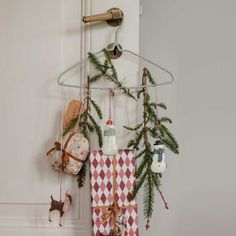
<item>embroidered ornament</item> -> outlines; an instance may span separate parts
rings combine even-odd
[[[61,200],[59,201],[53,199],[53,198],[51,194],[51,205],[49,211],[49,221],[52,222],[51,217],[51,212],[54,211],[58,211],[59,213],[60,220],[59,221],[59,225],[62,226],[62,221],[61,223],[64,213],[68,211],[72,203],[72,196],[69,194],[67,192],[65,198],[63,202]]]
[[[151,168],[152,172],[157,173],[163,173],[166,169],[167,166],[165,162],[165,154],[163,142],[161,140],[157,140],[154,144],[154,148],[152,157],[152,161]]]
[[[84,137],[84,135],[79,133],[73,132],[74,133],[69,133],[63,138],[62,143],[64,144],[62,149],[60,142],[55,142],[54,147],[50,149],[47,153],[47,155],[51,164],[52,168],[58,171],[62,170],[67,173],[77,175],[80,170],[89,152],[89,144],[88,140]]]
[[[104,131],[103,144],[102,148],[102,152],[106,155],[114,155],[118,152],[118,148],[116,138],[116,130],[111,119],[109,119],[106,123],[106,125]]]

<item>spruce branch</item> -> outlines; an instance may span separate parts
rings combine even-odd
[[[143,201],[144,205],[144,217],[147,221],[146,225],[146,229],[148,229],[150,226],[150,220],[152,216],[154,204],[154,199],[155,195],[154,188],[154,184],[151,175],[151,171],[148,171],[147,173],[147,177],[145,182],[144,183],[144,197]]]
[[[146,155],[148,154],[146,152],[146,154],[142,160],[137,169],[135,173],[135,176],[138,180],[139,176],[141,176],[145,168],[146,169],[147,168],[148,160]]]
[[[102,119],[102,115],[103,117],[102,112],[100,108],[95,102],[95,101],[91,99],[91,96],[89,99],[96,112],[100,119]]]
[[[158,134],[158,129],[156,127],[150,128],[152,127],[147,127],[148,133],[149,131],[150,136],[156,139],[159,137]]]
[[[163,139],[163,141],[167,143],[167,147],[171,149],[170,150],[174,152],[175,153],[179,153],[178,149],[179,147],[178,143],[177,142],[177,141],[174,136],[165,125],[161,124],[160,124],[159,128],[161,132],[161,137],[159,138]]]
[[[167,109],[167,106],[163,103],[159,103],[151,102],[150,105],[156,109],[157,106],[165,110]]]
[[[93,108],[95,112],[95,114],[100,118],[98,119],[102,119],[102,113],[100,108],[91,97],[90,92],[90,78],[88,78],[87,81],[86,91],[85,96],[83,100],[83,104],[84,108],[82,113],[78,116],[74,117],[68,124],[66,128],[63,131],[63,136],[64,136],[69,132],[78,124],[79,128],[79,132],[84,135],[85,138],[89,140],[90,136],[90,134],[94,132],[96,133],[98,138],[98,142],[101,147],[102,143],[102,132],[100,127],[96,121],[93,117],[91,113]],[[86,160],[80,171],[77,176],[78,187],[80,188],[84,186],[85,179],[86,177],[87,169]],[[96,58],[92,58],[96,61],[97,63]],[[87,160],[88,158],[85,159]]]
[[[158,187],[162,184],[160,182],[160,178],[159,175],[161,174],[153,173],[152,174],[152,178],[156,188],[160,188]]]
[[[101,77],[102,79],[103,74],[101,73],[95,75],[91,77],[90,76],[89,82],[92,83],[97,82]]]
[[[167,148],[171,151],[176,154],[180,154],[179,153],[178,147],[177,147],[171,142],[172,141],[167,138],[169,137],[166,137],[160,136],[161,141],[162,141]]]
[[[103,50],[106,60],[105,60],[107,68],[110,68],[112,70],[112,74],[115,80],[116,79],[118,82],[118,75],[116,70],[110,58],[106,49],[103,49]]]
[[[135,147],[135,143],[136,143],[134,139],[133,139],[129,141],[127,145],[128,148],[133,147]]]
[[[151,169],[152,157],[153,154],[150,142],[150,137],[155,139],[159,138],[162,140],[166,147],[173,151],[174,153],[178,153],[178,145],[176,140],[174,136],[164,124],[165,123],[172,123],[171,119],[165,116],[164,116],[159,119],[158,118],[156,109],[159,107],[165,110],[167,106],[163,103],[152,102],[149,94],[147,88],[147,81],[153,85],[155,81],[151,76],[150,72],[144,67],[143,74],[143,78],[142,82],[143,88],[138,91],[137,97],[143,96],[143,121],[139,124],[134,127],[123,126],[128,130],[135,132],[135,136],[128,143],[128,147],[132,147],[137,151],[142,144],[142,151],[137,152],[136,159],[140,160],[137,166],[135,175],[137,180],[136,184],[132,190],[131,195],[133,200],[143,186],[144,196],[143,200],[144,208],[143,214],[145,219],[147,220],[146,229],[150,228],[150,220],[152,216],[153,210],[155,191],[153,191],[157,189],[165,205],[165,208],[169,208],[162,193],[159,188],[160,184],[160,179],[162,175],[160,174],[153,173]]]
[[[124,126],[122,126],[126,129],[130,131],[136,131],[142,127],[143,123],[143,122],[139,124],[132,128],[132,127]]]
[[[99,60],[96,55],[90,52],[88,54],[88,58],[91,64],[93,64],[93,65],[95,68],[96,69],[101,72],[101,73],[103,76],[106,72],[106,70],[104,70],[104,66]],[[91,82],[90,80],[89,82]]]
[[[138,159],[143,156],[146,151],[146,149],[143,150],[138,153],[137,153],[135,158]]]
[[[141,95],[144,91],[144,88],[143,88],[139,90],[138,89],[137,95],[138,100],[139,99]]]
[[[90,82],[93,82],[98,81],[103,78],[113,83],[114,83],[115,87],[120,90],[127,96],[132,98],[135,100],[136,100],[135,96],[126,88],[118,78],[118,75],[116,70],[106,50],[105,48],[103,51],[105,58],[104,64],[98,59],[96,55],[90,52],[88,53],[88,57],[91,64],[93,64],[93,65],[98,72],[98,74],[91,77]]]
[[[88,122],[87,125],[89,132],[91,132],[91,133],[95,131],[95,129],[93,125]]]
[[[83,187],[85,182],[87,171],[87,162],[88,158],[87,157],[81,169],[77,175],[77,179],[78,187],[81,188]]]

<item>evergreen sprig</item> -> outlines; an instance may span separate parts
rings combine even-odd
[[[90,52],[88,53],[88,57],[90,62],[95,68],[98,72],[98,74],[96,74],[90,78],[90,83],[93,83],[98,81],[103,78],[115,84],[115,87],[122,91],[126,96],[130,97],[135,100],[136,100],[135,96],[126,88],[118,78],[118,75],[116,70],[108,54],[106,49],[103,50],[103,51],[105,58],[104,62],[102,63],[95,54],[94,54]]]
[[[88,82],[86,92],[83,101],[83,109],[82,114],[73,118],[68,124],[66,128],[65,128],[63,132],[63,136],[64,136],[74,128],[78,123],[79,130],[84,136],[85,138],[89,140],[90,136],[90,134],[95,132],[97,136],[99,146],[101,147],[102,145],[102,133],[101,128],[94,117],[93,116],[92,111],[92,107],[99,118],[100,119],[102,119],[103,114],[100,108],[92,98],[91,99],[89,85],[89,79]],[[84,186],[87,171],[87,167],[86,162],[85,162],[77,176],[78,187],[80,188]],[[87,157],[86,160],[88,159]]]
[[[86,158],[85,162],[84,162],[82,167],[80,171],[77,176],[77,179],[78,187],[81,188],[83,187],[86,179],[87,169],[87,162],[88,158]]]
[[[154,203],[154,199],[156,191],[157,190],[161,196],[166,208],[168,209],[167,204],[162,193],[159,188],[160,186],[160,182],[161,174],[156,174],[151,171],[152,155],[152,150],[150,141],[150,137],[155,139],[159,138],[164,142],[165,146],[175,153],[178,153],[179,146],[176,140],[173,135],[169,130],[164,124],[172,123],[171,119],[165,116],[158,119],[156,109],[158,107],[165,109],[168,107],[163,103],[157,103],[150,101],[150,96],[147,89],[147,80],[150,84],[155,85],[155,82],[150,73],[146,68],[144,68],[142,85],[145,87],[138,91],[138,99],[143,95],[143,121],[134,127],[130,127],[124,126],[127,130],[135,132],[135,137],[128,142],[128,147],[132,147],[137,151],[136,159],[141,159],[136,169],[135,175],[137,179],[136,185],[132,188],[131,197],[133,200],[143,185],[144,196],[143,200],[144,208],[144,217],[147,221],[146,228],[148,229],[150,226],[150,220],[152,216]],[[138,151],[140,147],[142,147],[142,151]]]

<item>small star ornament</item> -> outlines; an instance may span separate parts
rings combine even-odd
[[[162,173],[166,170],[167,166],[165,162],[165,153],[164,146],[163,142],[159,139],[154,143],[153,155],[152,156],[152,161],[151,168],[152,172],[157,173]]]

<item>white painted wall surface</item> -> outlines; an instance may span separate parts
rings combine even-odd
[[[177,1],[169,0],[142,0],[143,14],[140,19],[140,53],[149,58],[168,68],[174,73],[176,81],[173,85],[159,88],[159,99],[168,105],[167,113],[174,121],[172,128],[179,141],[180,147],[180,153],[179,158],[168,152],[167,157],[168,168],[162,180],[164,192],[169,203],[170,211],[165,211],[158,196],[152,223],[152,227],[147,233],[144,229],[145,223],[141,224],[141,235],[151,236],[155,235],[170,236],[232,236],[236,235],[236,227],[235,220],[236,216],[235,153],[236,128],[235,124],[236,116],[235,104],[236,96],[235,92],[236,84],[236,49],[235,45],[236,39],[235,27],[236,23],[236,2],[232,0],[181,0]],[[157,71],[156,76],[161,77]]]

